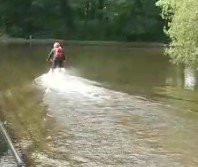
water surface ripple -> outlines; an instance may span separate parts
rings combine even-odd
[[[41,166],[82,166],[93,167],[104,166],[113,167],[117,166],[132,167],[146,167],[150,166],[155,167],[179,167],[183,166],[188,167],[193,167],[198,166],[198,160],[196,156],[198,148],[197,139],[192,136],[198,131],[198,127],[190,126],[196,123],[189,119],[185,119],[176,114],[176,110],[158,102],[150,101],[141,97],[128,95],[128,94],[104,88],[99,83],[90,81],[83,78],[72,75],[69,71],[62,69],[51,71],[42,75],[35,80],[38,85],[44,88],[43,102],[47,105],[49,117],[55,121],[51,130],[52,133],[50,146],[51,152],[50,156],[39,153],[34,153],[37,158],[37,163]]]

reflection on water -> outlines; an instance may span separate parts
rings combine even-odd
[[[185,68],[184,71],[184,88],[187,89],[194,90],[196,83],[197,83],[196,80],[195,70],[194,70],[190,68]]]
[[[168,58],[162,55],[162,50],[158,48],[145,48],[86,46],[66,46],[66,52],[72,63],[73,68],[49,71],[49,65],[45,63],[46,56],[52,45],[32,45],[31,48],[24,45],[5,46],[0,46],[1,59],[0,64],[1,85],[0,90],[3,94],[0,104],[6,112],[2,113],[9,118],[14,118],[21,121],[20,126],[16,123],[12,122],[18,133],[23,135],[29,134],[30,138],[25,140],[32,140],[36,143],[32,152],[31,156],[36,157],[36,162],[37,166],[136,166],[177,166],[194,167],[198,165],[197,153],[198,147],[198,138],[197,134],[198,128],[198,117],[197,115],[198,103],[197,85],[196,80],[197,72],[170,65]],[[42,102],[47,109],[48,115],[40,108],[40,100],[34,92],[32,88],[32,83],[36,84],[39,88],[42,88]],[[39,143],[46,143],[46,147],[39,147]]]

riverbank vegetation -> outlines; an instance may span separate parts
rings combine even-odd
[[[196,0],[188,0],[190,1],[182,0],[159,0],[156,5],[162,7],[162,17],[168,21],[168,23],[166,27],[166,32],[168,36],[169,36],[171,40],[170,46],[171,47],[166,50],[166,54],[168,54],[172,59],[174,63],[180,64],[184,64],[188,66],[198,66],[198,27],[197,29],[198,21],[198,1]]]
[[[118,1],[110,0],[58,0],[16,0],[18,1],[8,0],[4,1],[0,0],[0,12],[1,16],[0,25],[1,35],[6,35],[10,37],[22,37],[29,38],[30,34],[34,38],[55,38],[79,40],[90,40],[137,41],[162,41],[166,38],[163,33],[163,21],[159,15],[160,9],[155,6],[156,0],[146,0],[142,1],[138,0],[116,0]]]

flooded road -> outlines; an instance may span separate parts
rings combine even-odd
[[[103,88],[92,82],[72,75],[67,72],[61,71],[50,71],[49,73],[37,78],[36,82],[46,88],[43,100],[49,107],[49,113],[55,121],[54,127],[52,130],[52,138],[51,149],[62,164],[62,166],[140,166],[189,166],[197,164],[196,157],[196,153],[198,149],[196,145],[197,139],[191,141],[191,143],[185,143],[186,137],[192,139],[196,129],[192,129],[189,120],[184,120],[175,114],[177,111],[170,107],[158,102],[153,102],[138,96],[132,96],[125,93]],[[188,132],[184,129],[188,127]],[[59,128],[56,130],[57,124]],[[189,153],[189,157],[185,156]],[[178,145],[183,148],[178,148]],[[65,156],[67,157],[65,162]]]
[[[72,64],[72,68],[51,71],[48,66],[43,63],[45,57],[39,55],[44,55],[50,48],[49,44],[44,47],[36,46],[29,48],[22,46],[14,46],[13,52],[15,57],[11,59],[17,74],[21,74],[24,78],[18,81],[18,78],[14,78],[21,84],[12,84],[13,79],[7,80],[10,85],[4,84],[3,97],[18,110],[18,118],[22,120],[23,132],[16,132],[25,135],[27,131],[35,143],[35,148],[30,151],[30,155],[34,160],[34,166],[58,166],[62,167],[69,166],[108,166],[145,167],[150,166],[155,167],[167,167],[171,166],[178,167],[196,167],[198,164],[197,151],[198,153],[198,116],[197,112],[198,106],[197,81],[197,70],[185,69],[171,65],[168,59],[162,55],[162,50],[158,48],[145,48],[86,46],[67,46],[67,53]],[[41,95],[40,102],[35,100],[30,86],[26,85],[34,85],[40,89]],[[22,55],[24,47],[31,55],[23,55],[23,64],[19,58]],[[45,106],[46,112],[42,112],[37,105]],[[4,100],[3,106],[12,112]],[[8,98],[17,99],[13,105]],[[32,140],[27,138],[21,138],[22,141]],[[20,91],[23,97],[17,97]],[[3,65],[7,64],[5,59]],[[24,107],[20,107],[23,102]],[[13,98],[9,97],[13,94]]]

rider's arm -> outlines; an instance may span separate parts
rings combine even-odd
[[[63,59],[65,62],[66,59],[65,52],[63,50]]]
[[[51,61],[49,60],[51,59],[54,52],[54,49],[52,49],[48,55],[47,61]]]

